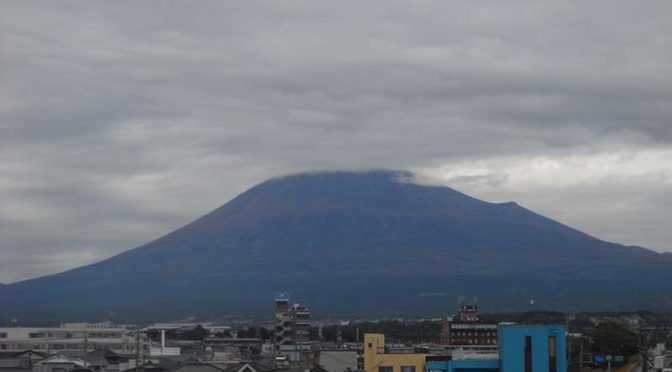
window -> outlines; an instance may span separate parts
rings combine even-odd
[[[415,372],[416,370],[415,366],[401,366],[401,372]]]
[[[378,368],[378,372],[393,372],[393,367],[391,366],[379,366]]]
[[[549,361],[549,372],[557,372],[557,365],[556,344],[556,336],[549,336],[548,339],[548,343],[549,351],[548,349]]]
[[[525,336],[524,341],[524,372],[532,372],[532,337],[530,336]]]
[[[7,333],[5,332],[0,332],[0,338],[7,338]]]

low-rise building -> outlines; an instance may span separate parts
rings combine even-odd
[[[6,352],[0,353],[0,372],[7,372],[16,369],[32,369],[33,365],[49,357],[50,355],[44,352],[33,350],[24,350],[26,351],[14,352]]]
[[[321,349],[318,353],[318,364],[324,368],[327,372],[338,372],[355,371],[359,369],[359,358],[360,356],[358,350],[350,349]]]
[[[540,326],[504,325],[499,328],[499,354],[493,359],[468,359],[427,362],[426,372],[534,372],[567,372],[566,341],[565,327],[560,325]]]
[[[423,350],[416,350],[412,348],[398,349],[389,348],[385,343],[385,336],[382,334],[365,334],[364,339],[363,351],[364,357],[364,372],[423,372],[425,369],[425,360],[427,353]]]
[[[499,328],[498,336],[499,352],[487,354],[455,354],[443,357],[431,355],[422,350],[404,349],[394,350],[386,345],[384,335],[378,334],[365,334],[364,353],[364,372],[501,372],[567,372],[566,337],[565,327],[560,325],[544,325],[536,326],[514,325],[504,325]]]
[[[457,319],[450,318],[443,323],[440,338],[440,344],[452,347],[472,347],[477,346],[492,347],[496,347],[498,340],[498,322],[481,321],[478,316],[478,307],[475,305],[460,305],[458,311],[459,311]]]
[[[71,324],[64,324],[59,327],[10,327],[0,328],[0,352],[35,350],[51,354],[58,353],[85,352],[93,350],[110,350],[122,354],[135,354],[139,343],[142,350],[148,350],[149,344],[145,337],[136,338],[137,330],[121,326],[112,325],[108,323],[75,323]]]
[[[88,369],[89,365],[86,361],[80,358],[70,357],[60,354],[56,354],[37,363],[32,367],[32,372],[67,372],[76,369]]]

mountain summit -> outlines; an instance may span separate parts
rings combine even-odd
[[[444,186],[426,186],[412,183],[412,174],[403,171],[308,173],[272,179],[254,187],[219,208],[189,224],[154,241],[101,262],[54,275],[7,285],[0,288],[0,316],[43,320],[63,320],[101,317],[113,310],[119,319],[140,320],[170,319],[187,315],[266,314],[274,291],[289,291],[321,315],[365,316],[432,315],[450,313],[458,296],[477,296],[482,306],[497,311],[515,311],[548,308],[567,310],[621,310],[631,308],[669,307],[672,293],[672,258],[646,249],[605,242],[512,203],[487,203]]]

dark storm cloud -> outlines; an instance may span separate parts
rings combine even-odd
[[[272,176],[312,169],[404,168],[417,171],[424,181],[446,183],[475,196],[497,201],[512,200],[605,239],[668,251],[672,176],[672,50],[669,2],[482,2],[255,2],[89,2],[6,2],[0,17],[0,235],[0,282],[47,274],[104,258],[150,240],[218,206],[255,183]]]

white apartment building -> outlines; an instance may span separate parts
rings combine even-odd
[[[37,350],[52,353],[82,352],[87,351],[108,349],[120,354],[134,355],[139,344],[141,353],[149,349],[149,342],[142,334],[138,341],[136,334],[139,330],[130,327],[105,323],[67,323],[57,327],[8,327],[0,328],[0,351],[12,351]]]

